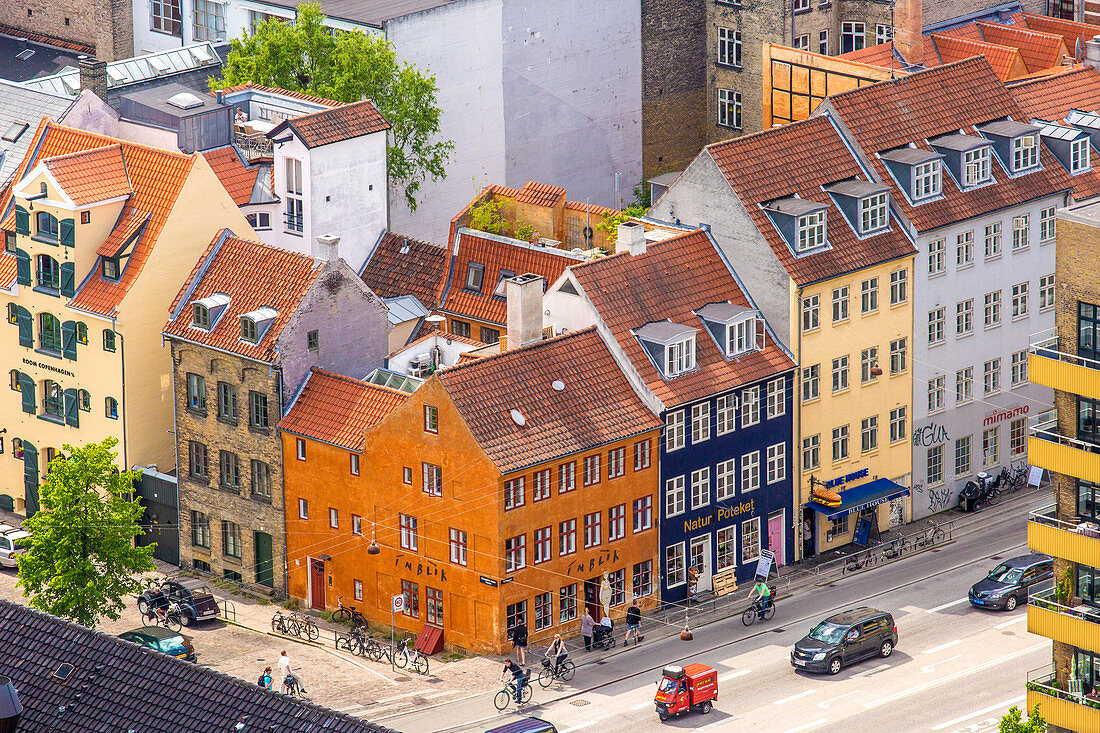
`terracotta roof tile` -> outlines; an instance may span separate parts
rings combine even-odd
[[[218,91],[225,93],[230,93],[250,89],[288,96],[292,98],[315,103],[331,107],[335,107],[344,106],[343,102],[290,90],[253,84],[254,83],[248,82],[247,83],[224,88]],[[209,92],[213,95],[217,92]]]
[[[579,263],[580,258],[563,251],[528,244],[510,239],[463,228],[458,230],[457,238],[450,254],[446,279],[439,302],[439,308],[453,314],[501,325],[506,325],[507,307],[505,298],[493,295],[505,270],[517,275],[532,273],[545,277],[547,288],[568,266]],[[465,289],[468,267],[472,264],[481,264],[484,268],[481,289],[476,292]]]
[[[552,207],[566,197],[566,189],[552,185],[528,181],[514,198],[519,202],[544,207]]]
[[[129,179],[121,145],[113,144],[100,147],[46,158],[43,162],[63,191],[79,206],[129,195],[133,190]]]
[[[521,348],[465,362],[436,373],[481,447],[501,472],[512,472],[659,428],[661,423],[643,404],[593,326]],[[523,415],[522,427],[511,416],[513,409]],[[551,386],[558,379],[566,386],[560,392]]]
[[[280,430],[329,443],[360,453],[364,446],[364,431],[380,422],[410,396],[400,391],[312,367],[302,390],[278,426]]]
[[[437,305],[439,292],[444,278],[447,259],[447,250],[436,244],[404,236],[391,232],[385,232],[359,274],[367,286],[381,298],[392,298],[407,295],[415,296],[429,310]]]
[[[726,358],[707,334],[700,319],[693,312],[713,303],[729,303],[748,308],[755,308],[706,232],[696,230],[648,245],[645,254],[632,256],[625,252],[572,267],[571,271],[620,346],[651,390],[668,407],[729,390],[793,368],[795,364],[768,332],[763,350],[731,360]],[[700,330],[696,338],[696,370],[670,380],[664,379],[630,330],[667,319],[675,324],[691,326]]]
[[[106,257],[116,257],[129,242],[132,237],[151,219],[151,214],[139,211],[127,205],[121,214],[114,228],[95,254]]]
[[[931,34],[942,64],[948,64],[975,56],[983,56],[1003,82],[1027,74],[1027,68],[1019,51],[1012,47],[968,40],[941,34]]]
[[[592,204],[587,204],[583,202],[567,201],[564,209],[583,212],[588,212],[594,215],[602,216],[606,214],[612,215],[620,212],[616,209]]]
[[[321,267],[314,267],[311,256],[236,237],[223,229],[215,237],[195,266],[171,306],[170,317],[163,330],[165,334],[231,352],[249,358],[267,362],[274,358],[274,346],[284,326],[297,310],[302,299],[321,271]],[[215,293],[224,293],[230,296],[230,303],[209,331],[192,326],[191,304]],[[273,308],[278,312],[273,322],[256,344],[240,339],[240,316],[265,306]]]
[[[260,170],[259,166],[248,166],[243,160],[232,145],[229,145],[205,151],[201,153],[236,204],[242,206],[249,203]]]
[[[1097,33],[1097,26],[1090,24],[1058,19],[1030,13],[1014,13],[1011,17],[1013,21],[1022,26],[1034,31],[1061,35],[1070,54],[1074,54],[1079,44],[1082,54],[1085,47],[1085,42],[1092,39]]]
[[[1024,119],[1024,115],[983,57],[978,57],[835,95],[829,101],[859,145],[870,157],[878,179],[894,186],[893,179],[877,154],[912,143],[925,150],[931,149],[926,140],[963,129],[973,136],[979,136],[973,126],[1007,118]],[[1061,188],[1056,177],[1049,172],[1060,163],[1044,148],[1041,152],[1042,169],[1012,178],[994,163],[994,183],[962,192],[948,175],[944,175],[941,198],[914,206],[896,188],[892,199],[919,231],[925,231],[975,217],[1057,192]]]
[[[854,177],[867,177],[828,117],[816,116],[796,123],[708,146],[707,150],[742,201],[756,225],[794,281],[802,285],[827,279],[872,265],[912,254],[916,250],[896,223],[889,231],[860,239],[844,221],[842,213],[820,187]],[[796,258],[760,205],[796,194],[807,200],[828,205],[827,217],[829,250]]]
[[[301,138],[307,147],[313,148],[365,135],[390,129],[391,126],[371,100],[362,101],[285,120],[269,133],[269,137],[276,137],[281,130],[288,126]]]
[[[989,43],[1017,48],[1029,71],[1038,71],[1059,65],[1067,50],[1061,35],[1047,33],[1006,25],[979,21],[975,24],[981,32],[983,40]]]

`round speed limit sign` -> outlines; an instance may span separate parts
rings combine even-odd
[[[405,606],[405,598],[404,594],[399,594],[391,597],[392,612],[396,613],[404,611]]]

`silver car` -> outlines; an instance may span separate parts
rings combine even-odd
[[[16,568],[17,564],[17,557],[25,552],[25,540],[30,537],[29,533],[20,529],[10,529],[6,533],[0,534],[0,567],[12,568]]]

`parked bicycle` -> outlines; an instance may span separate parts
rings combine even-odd
[[[280,634],[302,638],[312,642],[319,638],[319,627],[310,617],[300,615],[296,612],[286,615],[280,611],[276,611],[271,621],[272,631]]]
[[[775,614],[775,603],[774,598],[769,597],[767,605],[764,607],[762,599],[758,599],[748,608],[742,613],[742,623],[746,626],[752,626],[758,619],[769,620]]]
[[[414,671],[421,675],[427,675],[429,667],[428,657],[419,650],[415,648],[415,645],[411,646],[408,645],[408,640],[405,640],[406,648],[409,659],[409,664]]]
[[[332,620],[336,623],[351,623],[354,627],[365,626],[367,622],[365,617],[354,607],[349,606],[345,607],[342,603],[342,595],[338,599],[338,609],[332,613]]]
[[[369,637],[365,642],[366,655],[374,661],[378,662],[384,659],[391,662],[396,668],[405,668],[409,663],[408,640],[404,639],[400,641],[391,649],[390,645],[381,643],[374,639]],[[425,663],[425,674],[426,672],[426,661]]]
[[[336,635],[335,644],[336,649],[340,650],[342,649],[359,656],[365,656],[368,640],[373,641],[357,627],[346,633]]]
[[[554,658],[542,658],[541,663],[543,668],[539,671],[538,681],[541,687],[547,688],[556,680],[567,682],[572,679],[576,671],[576,667],[572,660],[566,659],[562,662],[560,666],[556,665]]]
[[[858,552],[846,558],[845,563],[842,570],[842,574],[856,572],[864,568],[872,567],[878,560],[878,555],[872,550],[865,550],[867,551]]]
[[[497,710],[501,711],[505,710],[512,701],[515,700],[516,694],[515,682],[513,681],[505,684],[504,688],[494,696],[494,704]],[[524,677],[519,694],[520,704],[525,704],[530,702],[533,693],[533,689],[530,682],[530,675]]]
[[[179,605],[175,602],[170,602],[164,606],[150,606],[144,615],[146,625],[163,626],[167,629],[179,633],[182,627],[182,613]]]
[[[906,551],[920,549],[942,542],[946,539],[946,534],[941,525],[933,520],[930,520],[929,526],[913,537],[911,542],[906,538]]]

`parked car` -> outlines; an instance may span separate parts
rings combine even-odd
[[[971,604],[977,607],[1008,610],[1012,611],[1020,604],[1025,604],[1029,593],[1051,580],[1053,576],[1053,562],[1050,556],[1038,553],[1034,553],[1002,561],[983,579],[973,585],[967,595]]]
[[[809,671],[838,674],[843,667],[866,658],[877,656],[889,657],[898,642],[897,628],[890,613],[867,607],[861,607],[836,614],[824,620],[811,629],[809,634],[796,643],[790,657],[792,666]]]
[[[29,533],[21,529],[16,529],[6,525],[0,525],[0,566],[8,568],[17,568],[17,557],[25,552],[25,540],[30,537]]]
[[[138,609],[144,616],[151,607],[164,608],[173,600],[180,606],[180,621],[183,626],[189,626],[197,621],[204,621],[216,618],[219,611],[218,604],[206,584],[202,580],[186,578],[173,578],[163,582],[159,589],[147,590],[138,597]]]
[[[486,731],[486,733],[556,733],[557,730],[554,725],[544,720],[533,717],[529,717],[521,720],[509,723]]]
[[[160,626],[146,626],[141,628],[121,633],[118,637],[123,639],[168,655],[192,661],[196,660],[194,648],[189,637],[179,634]]]

